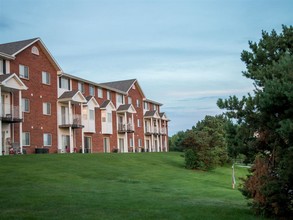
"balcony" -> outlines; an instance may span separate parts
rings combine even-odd
[[[162,127],[160,131],[160,134],[163,135],[167,135],[167,129],[164,127]]]
[[[129,124],[118,124],[118,133],[123,133],[127,132],[128,133],[133,133],[134,131],[134,127],[132,123],[127,123]]]
[[[159,131],[158,127],[154,127],[152,128],[146,127],[145,131],[145,135],[148,136],[155,135],[159,135]]]
[[[81,119],[81,115],[73,115],[72,120],[72,121],[69,120],[69,116],[64,114],[62,114],[61,117],[61,125],[60,123],[59,128],[67,128],[71,127],[73,129],[79,128],[83,128],[84,126],[83,124],[82,126]]]
[[[20,114],[19,106],[16,106],[3,104],[2,107],[2,115],[1,113],[0,117],[2,121],[2,122],[9,123],[18,123],[22,122],[22,117],[20,117],[19,112]]]

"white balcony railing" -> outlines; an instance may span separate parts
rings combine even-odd
[[[0,117],[3,118],[17,119],[21,119],[23,117],[19,115],[20,111],[19,106],[15,106],[6,104],[2,104],[1,107],[2,109]]]
[[[121,132],[130,132],[134,131],[134,127],[132,123],[122,124],[124,123],[119,123],[118,126],[118,131]]]

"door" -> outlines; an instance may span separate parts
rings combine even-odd
[[[69,152],[70,146],[70,136],[68,135],[62,135],[62,152],[64,153]]]
[[[150,141],[148,140],[146,140],[146,151],[149,152],[150,151],[149,146],[150,148]]]
[[[124,147],[124,139],[123,138],[119,138],[119,148],[121,153],[125,152]]]
[[[91,151],[92,147],[92,141],[91,137],[84,137],[84,153],[89,153],[93,152]]]
[[[61,124],[69,124],[69,111],[68,107],[64,106],[61,106]]]
[[[105,153],[109,153],[110,151],[110,142],[108,136],[106,139],[105,137],[103,143],[104,151]]]

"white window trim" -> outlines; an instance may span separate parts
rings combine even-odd
[[[47,71],[42,71],[42,84],[49,85],[51,85],[51,77],[50,73],[46,72]],[[47,75],[48,77],[48,81],[50,82],[47,82]]]
[[[46,115],[51,115],[51,103],[47,102],[44,102],[43,105],[43,114]],[[48,108],[49,105],[49,110],[50,108],[49,112],[50,111],[49,113],[47,112]]]
[[[98,88],[98,98],[103,98],[103,89],[102,88]]]
[[[43,136],[43,146],[47,146],[48,147],[52,146],[52,135],[51,133],[44,133]],[[47,137],[45,136],[50,137],[50,141],[51,143],[44,143],[47,142],[46,138]]]
[[[23,108],[22,106],[22,112],[24,112],[29,113],[30,111],[30,100],[26,98],[22,98],[23,102],[22,100],[22,104]],[[28,109],[26,112],[25,108],[25,104],[27,100],[28,105]]]
[[[19,64],[19,77],[25,79],[29,79],[29,67],[21,64]],[[27,77],[24,75],[25,73],[24,69],[25,70],[26,67],[28,71],[27,72],[28,76]],[[24,71],[22,75],[21,71],[21,67],[23,67],[23,71]]]
[[[30,132],[22,132],[22,146],[30,146]],[[25,134],[28,134],[28,144],[25,144],[23,140],[23,138]]]

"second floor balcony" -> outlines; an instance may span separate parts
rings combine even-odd
[[[2,113],[1,111],[0,117],[2,121],[2,122],[11,123],[18,123],[22,122],[22,117],[20,115],[20,111],[19,106],[8,105],[6,104],[2,104],[1,109],[2,107]]]
[[[68,128],[70,127],[74,129],[77,128],[83,128],[84,126],[83,124],[82,126],[81,115],[72,115],[72,120],[69,119],[69,115],[63,114],[61,116],[61,122],[59,124],[59,128]]]
[[[145,135],[149,136],[150,135],[158,135],[159,133],[159,128],[156,126],[152,127],[146,127],[145,130]]]
[[[132,123],[126,123],[128,124],[120,123],[118,125],[118,132],[121,133],[126,133],[124,132],[130,133],[134,132],[134,127]]]

